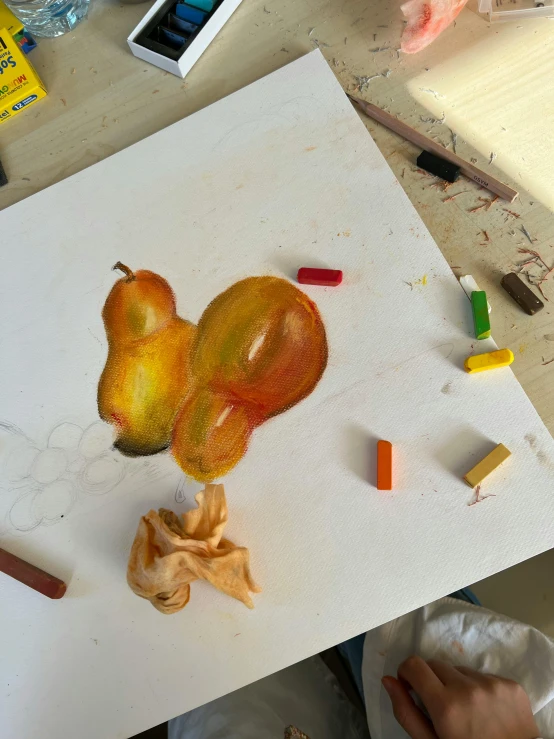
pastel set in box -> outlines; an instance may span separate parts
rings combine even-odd
[[[37,46],[36,42],[30,33],[24,28],[24,24],[13,14],[5,4],[0,0],[0,28],[5,28],[13,37],[25,54],[27,54]]]
[[[134,55],[177,76],[184,77],[190,70],[238,6],[242,0],[158,0],[128,38],[129,47]]]
[[[2,29],[0,33],[0,123],[4,122],[46,95],[46,89],[33,67],[8,30]]]

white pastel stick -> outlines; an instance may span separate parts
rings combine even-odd
[[[473,291],[480,291],[480,289],[472,275],[464,275],[459,278],[460,283],[468,298],[471,300],[471,295]],[[490,315],[491,312],[491,304],[487,301],[488,311]]]

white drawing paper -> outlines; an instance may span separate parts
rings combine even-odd
[[[0,298],[2,322],[0,545],[69,582],[65,598],[53,602],[0,574],[0,732],[4,739],[71,737],[87,739],[132,735],[549,548],[554,544],[554,442],[509,368],[469,377],[462,369],[467,354],[494,349],[494,342],[473,340],[470,305],[447,264],[318,50],[227,98],[1,213],[3,245]],[[178,614],[165,617],[130,591],[125,579],[128,554],[141,514],[164,505],[180,513],[195,506],[193,497],[204,485],[186,481],[170,455],[131,459],[114,452],[96,408],[96,387],[108,350],[100,310],[115,278],[110,268],[117,261],[164,275],[175,291],[179,313],[196,323],[208,300],[245,276],[270,274],[293,280],[299,266],[343,269],[344,282],[337,288],[302,287],[319,307],[327,332],[329,359],[323,378],[306,400],[256,430],[244,459],[223,479],[231,517],[225,535],[250,549],[253,578],[263,587],[252,611],[203,583],[193,583],[191,602]],[[461,477],[500,441],[513,455],[483,486],[479,504]],[[394,491],[378,492],[373,483],[375,443],[379,437],[393,442]]]

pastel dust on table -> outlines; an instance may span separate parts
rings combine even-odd
[[[251,435],[257,427],[295,405],[312,392],[326,368],[328,355],[326,332],[316,304],[303,292],[286,280],[268,276],[249,277],[234,284],[210,302],[196,325],[178,316],[176,298],[168,282],[161,276],[147,270],[132,271],[119,261],[114,268],[124,273],[107,296],[102,313],[109,347],[107,360],[98,385],[98,407],[101,418],[114,426],[117,436],[114,446],[124,454],[134,456],[155,454],[168,449],[184,472],[197,481],[212,481],[230,471],[246,453]]]

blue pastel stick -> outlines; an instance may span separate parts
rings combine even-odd
[[[187,39],[171,30],[163,27],[159,27],[159,32],[160,40],[165,43],[171,48],[179,49],[186,44]]]
[[[175,8],[175,14],[181,19],[197,25],[202,25],[208,14],[201,10],[192,7],[182,2],[178,2]]]
[[[175,15],[170,13],[169,17],[170,21],[170,26],[177,30],[191,34],[195,34],[199,27],[196,25],[187,21],[182,20]]]
[[[207,12],[212,12],[214,4],[213,0],[188,0],[188,4],[196,8],[198,8]]]

